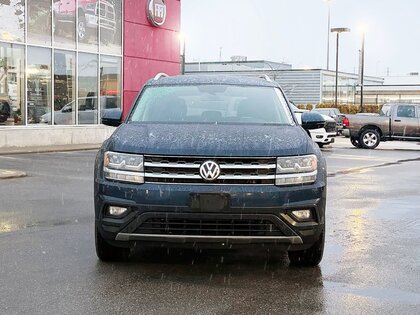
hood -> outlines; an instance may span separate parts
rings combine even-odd
[[[298,155],[312,153],[314,149],[310,144],[308,134],[299,126],[270,126],[252,125],[194,124],[150,124],[128,123],[120,126],[114,133],[108,142],[105,149],[119,152],[160,155],[183,155],[206,156],[277,156]]]

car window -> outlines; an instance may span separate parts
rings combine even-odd
[[[383,107],[381,109],[379,114],[382,116],[390,116],[391,110],[391,105],[383,105]]]
[[[183,123],[251,123],[274,124],[292,124],[293,121],[285,100],[281,93],[277,93],[276,88],[270,87],[238,86],[228,85],[189,85],[185,86],[162,86],[146,87],[135,107],[129,120],[134,122]]]
[[[415,118],[416,117],[415,112],[415,107],[412,105],[399,105],[397,111],[397,117]]]

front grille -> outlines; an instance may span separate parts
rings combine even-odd
[[[213,219],[209,218],[203,219],[165,218],[149,218],[138,227],[134,232],[138,234],[182,235],[218,236],[283,236],[284,234],[277,226],[267,219]]]
[[[212,184],[274,184],[275,178],[276,162],[275,158],[220,158],[161,156],[146,156],[144,157],[145,177],[145,182],[158,183]],[[204,162],[210,160],[216,162],[220,167],[221,171],[220,175],[216,180],[210,181],[205,181],[200,175],[200,167]]]
[[[336,132],[337,128],[337,125],[335,121],[328,121],[330,122],[326,122],[325,127],[326,132]]]

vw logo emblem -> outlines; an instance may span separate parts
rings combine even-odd
[[[200,175],[203,179],[207,181],[211,181],[216,180],[219,176],[221,172],[220,167],[216,162],[212,161],[205,161],[200,167]]]

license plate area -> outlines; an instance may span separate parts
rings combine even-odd
[[[206,212],[216,212],[228,209],[230,204],[230,194],[223,194],[217,193],[219,194],[209,193],[201,193],[199,194],[190,194],[191,199],[190,204],[191,209],[195,211]]]

